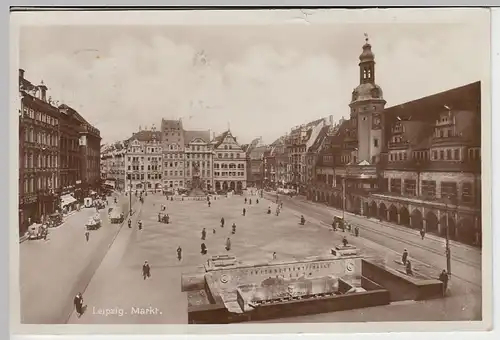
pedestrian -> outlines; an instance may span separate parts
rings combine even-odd
[[[406,274],[410,276],[412,276],[413,275],[411,263],[408,259],[406,262]]]
[[[201,234],[202,235],[201,238],[203,240],[205,240],[206,236],[206,230],[204,227]]]
[[[359,227],[357,226],[355,226],[354,231],[356,237],[360,236],[359,235]]]
[[[421,239],[423,240],[425,236],[425,230],[423,227],[420,231]]]
[[[138,229],[141,230],[142,230],[142,221],[139,220],[138,223]]]
[[[252,199],[250,197],[249,202],[250,206],[252,203]]]
[[[207,252],[207,248],[204,242],[203,244],[202,242],[201,247],[201,254],[205,255]]]
[[[256,200],[256,204],[260,203],[259,202],[258,197]]]
[[[271,214],[271,208],[269,205],[267,212],[267,214]]]
[[[228,237],[226,241],[226,247],[225,247],[228,252],[231,248],[231,241],[229,237]]]
[[[182,248],[179,246],[178,245],[177,252],[177,256],[179,262],[182,258]]]
[[[345,247],[349,244],[348,243],[347,239],[344,235],[342,241],[344,247]]]
[[[213,234],[216,234],[216,231],[214,227],[213,232]]]
[[[244,203],[247,204],[247,198],[245,196]]]
[[[128,227],[131,228],[131,223],[132,223],[130,218],[128,221]]]
[[[208,206],[210,209],[211,205],[211,202],[209,200],[208,202]]]
[[[150,277],[151,275],[150,268],[151,270],[150,266],[147,261],[145,261],[142,268],[143,277],[144,281],[145,279]]]
[[[236,230],[236,225],[233,221],[232,230],[232,234],[235,234]]]
[[[402,262],[405,266],[408,258],[408,253],[407,249],[404,249],[403,253],[402,254]]]
[[[223,217],[222,216],[220,223],[221,221],[221,226],[223,229],[225,222],[225,221]]]
[[[87,243],[89,240],[90,234],[89,230],[86,229],[85,232],[85,236]]]
[[[161,213],[158,213],[158,222],[161,222]]]
[[[170,220],[170,218],[168,214],[166,216],[166,224],[169,224]]]
[[[246,209],[244,208],[243,208],[243,215],[244,217],[246,213]]]
[[[443,298],[446,294],[449,278],[447,272],[443,269],[439,276],[439,279],[442,283],[442,292]]]
[[[276,260],[277,256],[276,252],[273,252],[273,260]]]
[[[77,317],[80,318],[83,314],[86,308],[83,301],[83,297],[80,291],[75,297],[74,300],[75,309],[77,313]]]
[[[284,208],[283,207],[283,202],[281,202],[280,205],[280,209]]]

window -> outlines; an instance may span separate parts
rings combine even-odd
[[[412,196],[416,196],[416,180],[404,180],[404,191],[406,195]]]
[[[461,199],[463,203],[472,203],[473,201],[473,196],[472,183],[470,183],[464,182],[462,188],[462,197]]]
[[[446,153],[447,160],[451,160],[452,158],[452,152],[449,148],[448,150],[447,148]]]
[[[440,150],[439,154],[440,152],[440,158],[438,159],[443,160],[445,159],[444,153],[444,150]]]
[[[454,152],[454,158],[455,160],[459,160],[460,158],[460,151],[459,149],[455,149]]]
[[[376,137],[373,141],[374,145],[374,147],[378,147],[379,145],[379,141]]]
[[[443,198],[448,197],[452,200],[455,200],[457,197],[457,183],[455,182],[441,182],[441,197]]]
[[[421,187],[422,194],[424,197],[429,198],[434,198],[436,195],[436,183],[435,181],[423,180],[421,184],[422,188]]]
[[[391,178],[390,183],[390,191],[393,192],[397,193],[401,193],[401,179],[399,178]]]

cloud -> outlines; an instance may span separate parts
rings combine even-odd
[[[107,53],[103,55],[98,51],[85,51],[86,58],[92,60],[85,66],[64,55],[51,54],[32,59],[24,66],[30,79],[43,78],[50,88],[52,94],[80,111],[82,115],[99,128],[104,141],[126,138],[141,125],[159,124],[161,118],[185,117],[185,124],[192,129],[210,129],[221,132],[230,124],[232,130],[242,141],[248,141],[257,136],[264,136],[269,143],[294,125],[329,114],[338,103],[336,96],[346,97],[339,89],[337,78],[341,76],[342,72],[333,58],[323,55],[305,57],[291,50],[281,54],[269,46],[253,46],[243,53],[241,59],[230,63],[222,63],[192,46],[177,44],[165,38],[157,36],[148,41],[123,38],[114,42]]]
[[[252,41],[235,43],[238,34],[225,31],[219,35],[183,34],[197,38],[174,39],[164,32],[141,34],[104,34],[108,37],[100,39],[89,33],[66,34],[64,39],[53,37],[42,44],[30,44],[37,35],[28,33],[22,43],[21,67],[26,70],[26,77],[34,82],[43,79],[49,88],[49,95],[72,106],[100,130],[104,143],[127,138],[141,126],[159,125],[161,118],[183,118],[185,126],[190,129],[210,129],[220,133],[230,125],[233,132],[244,143],[262,135],[265,142],[270,143],[296,125],[330,115],[337,119],[349,114],[348,106],[352,89],[359,83],[358,58],[363,41],[362,28],[355,28],[358,32],[343,33],[338,29],[330,37],[327,29],[319,27],[316,31],[297,30],[293,38],[265,31],[251,36]],[[485,45],[478,30],[466,25],[423,30],[423,26],[404,26],[399,31],[384,25],[372,30],[371,41],[376,57],[376,78],[390,106],[479,80],[481,75],[480,59],[476,55]],[[266,43],[266,36],[281,38],[279,44]],[[356,36],[359,40],[349,39],[349,34]]]

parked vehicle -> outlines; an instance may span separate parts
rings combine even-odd
[[[34,223],[28,227],[28,239],[33,240],[45,238],[48,233],[48,229],[47,225],[40,224],[36,223]]]
[[[85,208],[89,208],[93,207],[93,199],[90,197],[86,197],[84,200],[84,204]]]
[[[53,228],[58,226],[62,224],[63,222],[63,218],[61,213],[57,212],[55,212],[48,217],[48,227],[52,227]]]

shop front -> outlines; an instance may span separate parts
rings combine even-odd
[[[37,211],[38,203],[38,197],[35,195],[31,195],[20,198],[18,214],[19,218],[19,234],[20,236],[24,235],[27,231],[30,224],[38,220],[39,216]]]
[[[63,214],[65,215],[72,211],[77,209],[77,207],[78,201],[70,194],[66,194],[62,196],[61,195],[61,200],[60,207]]]

